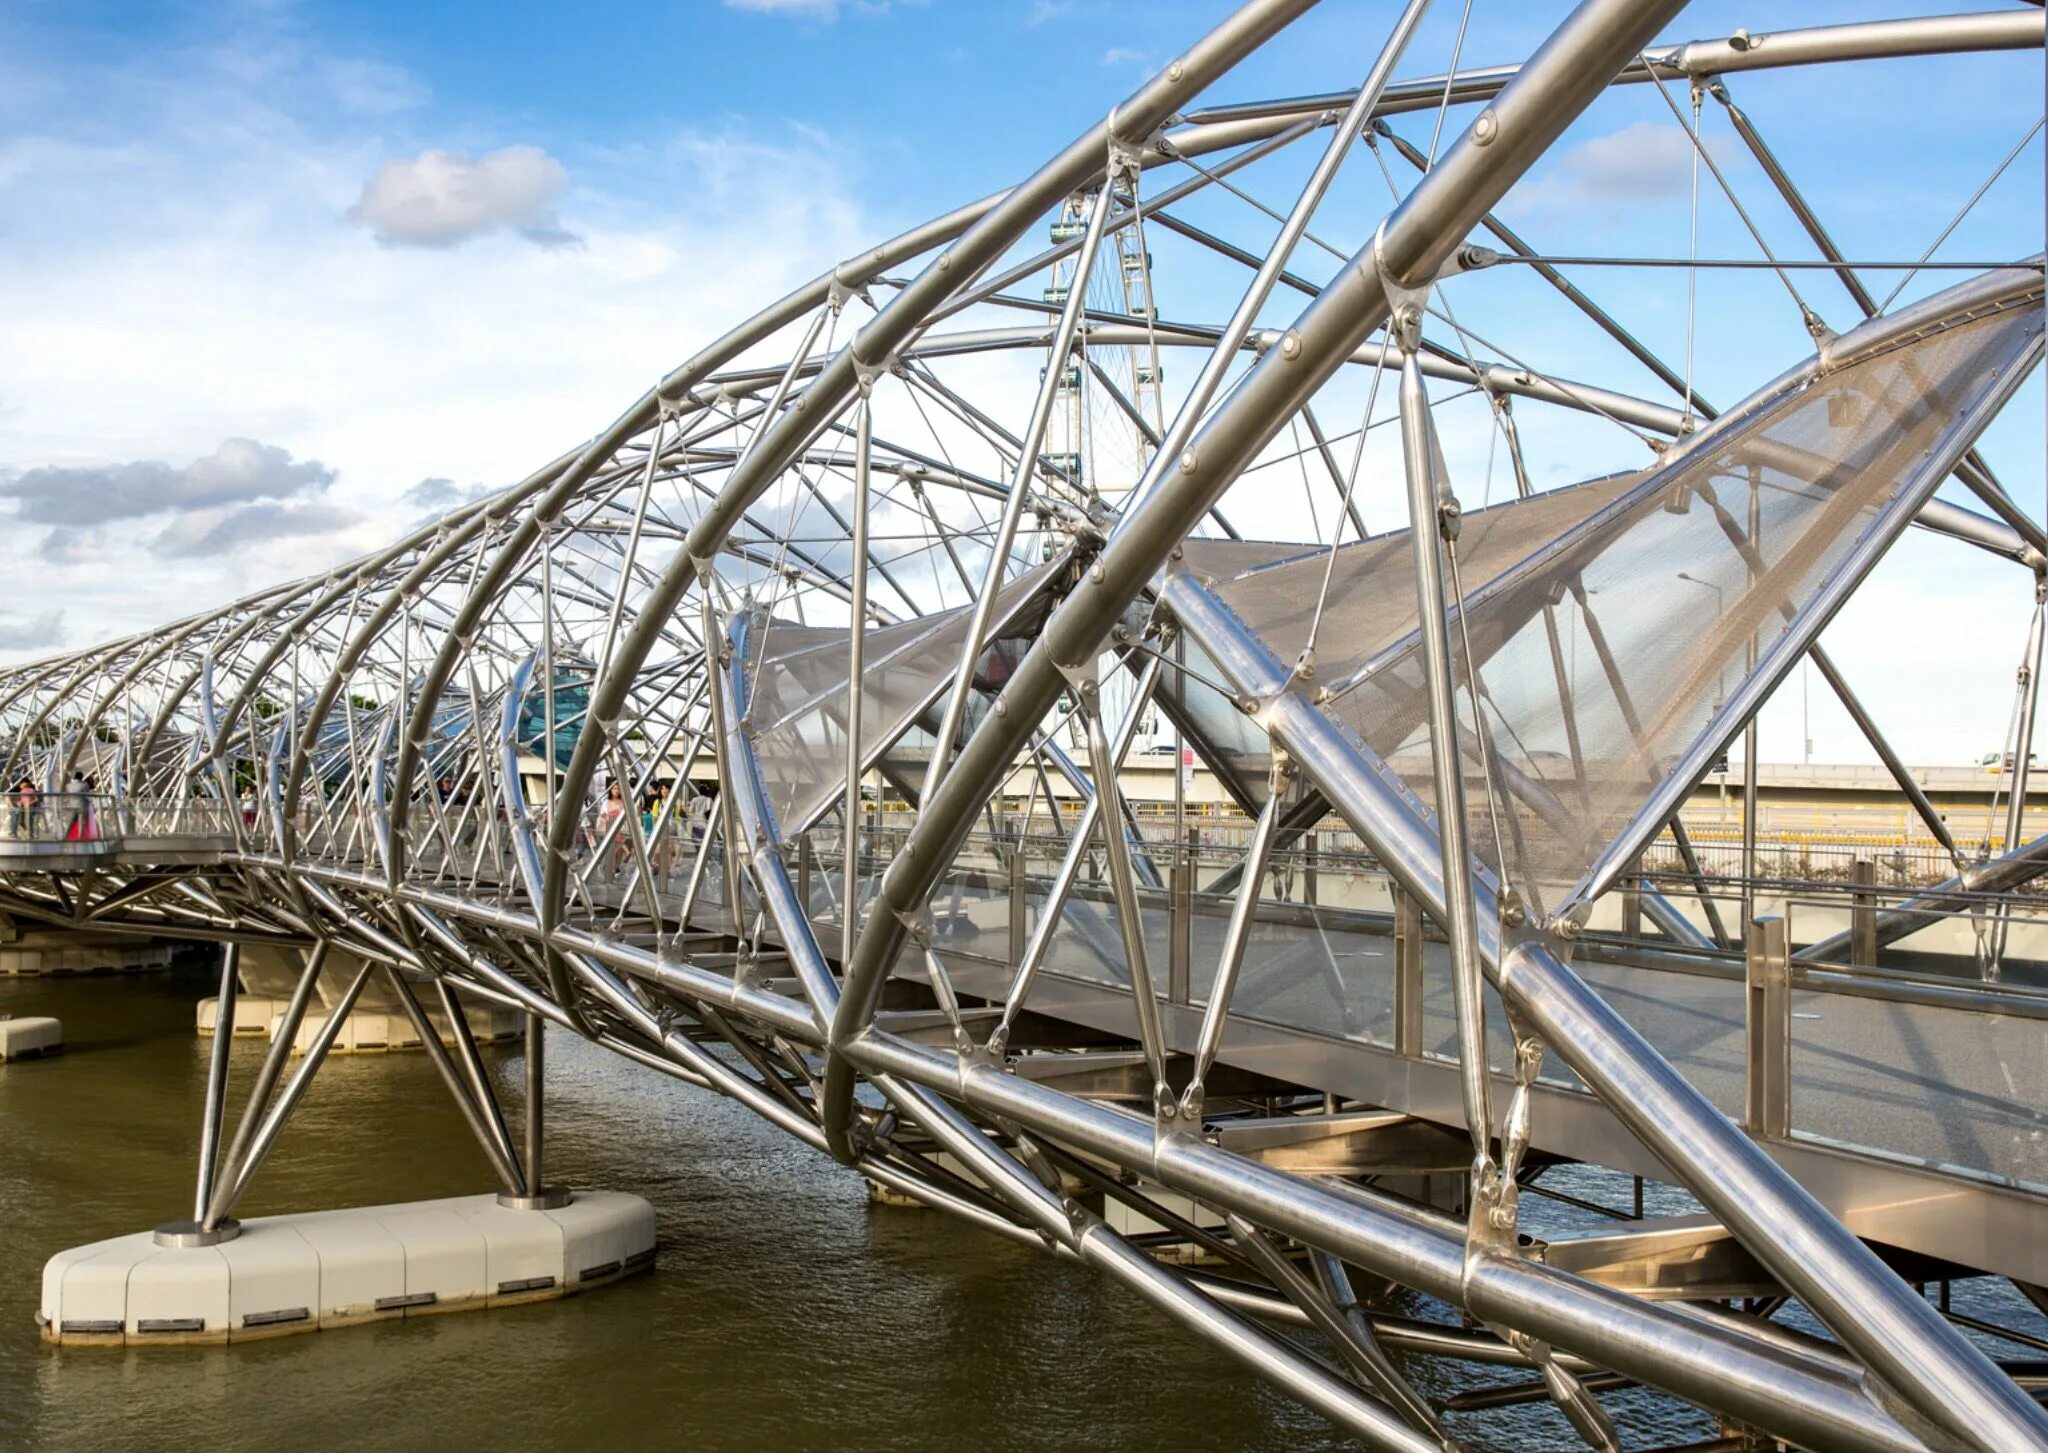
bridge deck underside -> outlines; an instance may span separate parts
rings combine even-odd
[[[2048,1284],[2048,1246],[2030,1231],[2048,1204],[2048,1114],[2018,1091],[2048,1077],[2048,1039],[2027,995],[2014,996],[2013,1014],[1808,987],[1793,994],[1792,1136],[1768,1147],[1822,1203],[1865,1236],[1982,1270]],[[1431,936],[1420,947],[1418,1055],[1397,1049],[1397,944],[1388,915],[1354,908],[1264,901],[1259,911],[1220,1058],[1240,1070],[1450,1125],[1462,1124],[1448,949]],[[1741,1118],[1745,1076],[1745,991],[1738,964],[1691,972],[1587,958],[1580,973],[1724,1114]],[[1034,1014],[1136,1041],[1127,967],[1104,885],[1084,885],[1066,905],[1030,1001]],[[1000,1004],[1014,972],[1011,887],[994,873],[958,873],[934,902],[937,945],[963,995]],[[1224,942],[1225,904],[1199,898],[1189,916],[1185,986],[1175,986],[1172,914],[1164,893],[1150,894],[1142,914],[1150,969],[1172,1051],[1191,1053]],[[1670,1174],[1554,1059],[1545,1065],[1532,1143],[1550,1154],[1665,1179]],[[839,943],[836,863],[821,862],[810,880],[812,922],[823,945]],[[1504,1084],[1510,1068],[1506,1015],[1489,988],[1490,1066]],[[730,930],[712,870],[689,926],[698,932]],[[132,866],[126,851],[84,864],[40,859],[8,866],[35,874]],[[599,876],[591,885],[594,909],[639,908],[645,898]],[[1025,932],[1046,910],[1044,878],[1027,880]],[[660,892],[666,931],[680,929],[681,892]],[[907,949],[895,973],[922,984],[923,967]]]
[[[2035,1014],[2006,1014],[1855,993],[1795,990],[1791,1138],[1766,1145],[1822,1203],[1865,1237],[2034,1283],[2048,1281],[2048,1246],[2030,1231],[2048,1205],[2048,1115],[2015,1091],[2048,1073],[2048,1041]],[[1266,902],[1259,913],[1219,1059],[1246,1071],[1450,1125],[1462,1124],[1447,946],[1431,938],[1421,947],[1420,1055],[1396,1050],[1396,943],[1384,916],[1344,909]],[[1586,980],[1723,1112],[1740,1120],[1744,1094],[1745,989],[1738,969],[1719,975],[1596,961],[1580,964]],[[1070,899],[1029,1002],[1036,1013],[1135,1040],[1138,1027],[1107,889]],[[961,993],[1000,1004],[1014,972],[1009,886],[991,877],[967,873],[934,899],[936,943]],[[1669,1180],[1673,1177],[1563,1065],[1545,1064],[1532,1144],[1551,1154]],[[1226,928],[1221,904],[1190,915],[1186,993],[1173,992],[1170,909],[1161,893],[1143,911],[1151,976],[1174,1053],[1192,1052]],[[821,944],[837,945],[836,875],[820,869],[811,880],[811,917]],[[1489,988],[1490,1065],[1504,1085],[1511,1065],[1505,1012]],[[894,970],[901,980],[925,982],[923,965],[908,947]],[[726,928],[722,908],[703,904],[692,926]],[[1032,882],[1027,927],[1044,911],[1043,882]]]

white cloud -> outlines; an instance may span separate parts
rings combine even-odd
[[[1689,135],[1674,121],[1638,121],[1620,130],[1571,145],[1513,189],[1507,204],[1510,211],[1609,209],[1633,208],[1687,198],[1691,184],[1693,149]],[[1727,173],[1734,159],[1715,155]],[[1702,195],[1714,184],[1703,172]]]
[[[59,527],[49,530],[37,548],[37,556],[45,562],[61,566],[82,566],[96,562],[103,554],[103,540],[99,530],[87,528]]]
[[[427,477],[400,495],[399,504],[436,513],[442,513],[478,498],[489,492],[486,486],[474,486],[468,490],[461,489],[450,479],[443,477]]]
[[[82,567],[105,561],[117,550],[108,526],[170,515],[168,524],[155,535],[131,535],[126,541],[164,559],[220,559],[258,542],[336,535],[361,522],[358,511],[302,496],[326,491],[337,472],[316,460],[295,461],[287,450],[246,438],[231,438],[211,453],[178,467],[157,459],[91,466],[43,466],[0,480],[0,498],[15,501],[14,519],[24,525],[53,525],[37,547],[37,557],[47,565]]]
[[[0,615],[0,650],[32,654],[65,644],[64,610],[56,609],[29,616]]]
[[[1688,190],[1693,150],[1691,140],[1675,123],[1638,122],[1618,132],[1590,139],[1566,153],[1558,168],[1568,183],[1590,197],[1621,200],[1680,195]]]
[[[1153,68],[1149,55],[1143,51],[1128,47],[1116,46],[1106,50],[1101,58],[1100,64],[1104,66],[1131,65],[1148,70]]]
[[[97,466],[50,466],[33,468],[0,483],[0,497],[15,500],[17,520],[33,524],[84,526],[159,513],[200,509],[291,496],[328,487],[336,472],[316,460],[294,461],[287,450],[245,438],[223,440],[215,451],[178,468],[156,459]]]
[[[928,0],[722,0],[727,8],[763,14],[789,17],[832,23],[844,12],[865,15],[883,15],[898,5],[912,6],[925,4]]]
[[[384,159],[422,154],[405,114],[368,109],[324,80],[352,70],[315,51],[257,83],[189,55],[150,58],[141,68],[49,67],[33,112],[0,109],[0,318],[0,523],[0,576],[30,581],[66,609],[66,640],[87,642],[159,623],[384,545],[423,514],[399,498],[426,477],[503,488],[588,437],[689,354],[791,287],[896,229],[866,219],[852,198],[858,163],[817,134],[677,129],[571,157],[580,249],[545,251],[502,231],[458,249],[380,246],[343,216]],[[189,497],[182,517],[43,504],[45,526],[14,525],[5,496],[36,470],[113,470],[157,460]],[[193,478],[232,438],[277,451],[285,467],[329,471],[332,484],[267,494],[229,489],[200,504]],[[375,89],[399,96],[418,83],[377,72]],[[488,151],[437,121],[436,143]],[[126,98],[117,117],[105,111],[106,94]],[[0,660],[32,649],[0,641]]]
[[[418,512],[415,523],[423,524],[498,492],[493,486],[477,483],[462,488],[446,477],[428,477],[408,489],[398,499],[398,505]]]
[[[563,164],[538,147],[515,144],[474,157],[458,152],[428,148],[412,161],[386,161],[368,181],[348,217],[369,227],[380,243],[396,246],[449,247],[494,232],[509,230],[544,247],[570,246],[580,239],[563,228],[554,206],[568,180]]]
[[[728,8],[768,14],[799,16],[827,21],[836,19],[839,8],[838,0],[723,0]]]
[[[178,558],[212,558],[255,542],[294,539],[334,534],[359,523],[362,517],[354,511],[324,502],[265,501],[226,509],[207,510],[180,516],[150,542],[151,548],[162,555]]]

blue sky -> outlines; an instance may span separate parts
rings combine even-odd
[[[0,13],[0,489],[18,501],[0,541],[0,568],[48,588],[0,608],[0,655],[87,643],[376,545],[446,489],[509,483],[598,428],[698,344],[838,257],[1023,175],[1232,7],[1220,0],[689,0],[674,4],[16,3]],[[1916,254],[2042,111],[2042,59],[2038,52],[1733,78],[1733,88],[1854,256]],[[1683,252],[1685,142],[1654,91],[1639,87],[1590,116],[1502,209],[1553,251]],[[1907,755],[1958,757],[2002,727],[2028,590],[1916,541],[1895,574],[1915,602],[1983,590],[1994,639],[1963,642],[1929,622],[1929,639],[1966,677],[1972,712],[1998,724],[1959,730],[1901,692]],[[1214,101],[1352,86],[1384,37],[1394,6],[1329,0],[1211,92]],[[1721,333],[1699,364],[1703,390],[1731,402],[1811,349],[1769,277],[1744,274],[1703,280],[1700,311]],[[2038,137],[1942,255],[2008,255],[2041,247],[2042,149]],[[1671,358],[1684,351],[1683,284],[1671,273],[1587,273],[1583,281]],[[1465,63],[1518,59],[1565,6],[1475,0]],[[2039,381],[2015,408],[2031,417],[1986,445],[2019,499],[2042,509]],[[1706,136],[1776,246],[1808,254],[1710,104]],[[1562,372],[1615,373],[1608,344],[1549,337],[1555,302],[1516,304],[1513,347],[1555,342]],[[1674,41],[1783,21],[1787,8],[1702,0],[1670,29]],[[1400,72],[1438,72],[1449,60],[1462,6],[1440,0]],[[1710,194],[1701,215],[1703,255],[1754,256],[1740,223]],[[1914,13],[1931,6],[1810,0],[1794,8],[1800,25]],[[422,210],[422,193],[454,166],[485,188],[468,211]],[[1368,189],[1332,199],[1332,235],[1369,229],[1378,202]],[[1882,668],[1884,630],[1850,618],[1836,654]],[[1482,274],[1452,295],[1477,316],[1508,302],[1509,281]],[[1838,287],[1799,278],[1831,325],[1854,321]],[[1578,476],[1568,448],[1545,484]],[[131,501],[97,519],[81,498]]]
[[[886,202],[907,217],[927,215],[1029,167],[1234,7],[1225,0],[686,0],[662,6],[591,0],[572,6],[449,0],[439,3],[90,3],[19,0],[0,17],[14,72],[38,73],[62,93],[65,80],[108,75],[294,91],[289,108],[309,120],[367,127],[396,145],[414,138],[479,150],[512,143],[540,144],[588,179],[651,139],[680,129],[829,143],[853,182],[886,180]],[[1394,6],[1330,0],[1240,67],[1221,87],[1222,96],[1287,94],[1339,87],[1376,49]],[[1947,129],[2039,113],[2039,55],[2029,98],[2024,62],[2006,68],[2021,94],[1985,86],[1976,62],[1919,61],[1865,65],[1832,83],[1864,96],[1895,84],[1938,97]],[[1714,36],[1771,19],[1805,25],[1923,13],[1945,5],[1808,0],[1793,9],[1701,0],[1673,26],[1670,40]],[[1567,6],[1480,0],[1467,33],[1468,64],[1518,58]],[[1403,72],[1435,71],[1449,55],[1461,10],[1447,0],[1424,22]],[[1772,138],[1791,163],[1826,155],[1830,118],[1810,110]],[[1902,116],[1891,156],[1906,178],[1948,152]],[[121,97],[102,93],[92,131],[118,136],[123,124]],[[1766,75],[1741,79],[1744,94],[1798,94],[1807,83]],[[43,88],[30,86],[13,120],[22,121]],[[645,201],[662,204],[653,177]]]

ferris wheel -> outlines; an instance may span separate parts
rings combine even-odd
[[[1109,182],[1111,217],[1129,217],[1133,225],[1115,227],[1083,279],[1078,256],[1055,263],[1042,295],[1049,308],[1063,308],[1078,288],[1082,295],[1083,320],[1065,357],[1047,356],[1046,369],[1058,369],[1058,406],[1045,457],[1047,469],[1080,499],[1097,499],[1115,508],[1143,476],[1165,428],[1153,258],[1145,243],[1142,209],[1134,187]],[[1049,239],[1056,244],[1080,240],[1086,232],[1093,194],[1069,196],[1049,226]],[[1144,337],[1090,347],[1089,329],[1097,320],[1143,330]]]

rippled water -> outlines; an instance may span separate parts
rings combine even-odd
[[[207,1044],[192,1032],[194,1001],[211,990],[203,971],[123,979],[0,981],[0,1013],[56,1013],[67,1026],[65,1057],[0,1067],[0,1449],[323,1448],[355,1436],[377,1449],[805,1449],[1320,1449],[1352,1446],[1344,1436],[1099,1276],[926,1211],[870,1207],[861,1182],[736,1107],[557,1035],[549,1057],[550,1179],[639,1192],[656,1205],[662,1238],[656,1273],[590,1295],[496,1312],[430,1317],[225,1348],[49,1349],[32,1325],[41,1263],[55,1250],[187,1215]],[[255,1183],[244,1215],[484,1191],[490,1178],[424,1055],[333,1058]],[[1636,1447],[1705,1437],[1710,1424],[1638,1391],[1604,1396]],[[1547,1407],[1461,1428],[1476,1448],[1529,1450],[1578,1446]],[[501,1088],[516,1084],[521,1058],[514,1049],[485,1051]],[[244,1040],[233,1049],[237,1087],[252,1075],[262,1049]],[[1475,1383],[1433,1384],[1416,1368],[1423,1391],[1440,1395]],[[1513,1376],[1450,1368],[1459,1379]]]

